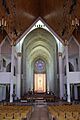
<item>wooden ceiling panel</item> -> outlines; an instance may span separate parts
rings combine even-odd
[[[39,8],[38,5],[39,4],[38,0],[32,1],[34,0],[20,0],[16,1],[16,0],[15,1],[17,12],[18,15],[20,12],[24,14],[23,15],[27,16],[28,15],[32,15],[34,17],[38,17],[38,13],[39,15],[38,10]]]
[[[41,16],[48,25],[60,36],[63,40],[68,39],[70,38],[68,37],[72,34],[69,33],[69,28],[70,30],[71,29],[71,33],[73,29],[71,28],[70,29],[71,24],[71,15],[69,13],[69,8],[71,4],[70,1],[66,1],[66,2],[63,0],[59,1],[61,0],[48,0],[50,1],[46,0],[41,0],[41,6],[42,4],[41,11]]]
[[[6,20],[7,22],[7,27],[5,28],[10,38],[15,40],[16,41],[23,33],[26,29],[28,29],[31,24],[39,17],[41,17],[56,33],[64,40],[68,40],[71,35],[72,35],[73,31],[75,28],[71,26],[72,18],[73,20],[76,16],[79,20],[80,18],[80,1],[78,0],[1,0],[0,5],[0,20],[3,16]]]
[[[8,22],[7,26],[7,30],[6,28],[8,35],[9,33],[10,38],[16,40],[22,33],[23,35],[23,32],[27,29],[28,29],[29,26],[37,19],[38,15],[39,14],[37,9],[38,9],[39,2],[37,1],[39,0],[32,1],[34,0],[28,0],[30,1],[26,0],[22,1],[23,0],[13,0],[13,2],[10,0],[8,0],[6,4],[7,4],[8,7],[9,5],[10,15],[7,16],[7,24]]]
[[[60,13],[59,14],[63,11],[61,11],[61,7],[63,6],[63,0],[59,1],[60,0],[40,0],[41,11],[40,12],[41,17],[44,17],[42,16],[46,17],[47,15],[51,15],[49,16],[53,15],[55,18],[56,13]]]

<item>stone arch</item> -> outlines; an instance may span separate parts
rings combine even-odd
[[[56,86],[57,89],[57,84],[58,84],[56,79],[57,77],[57,69],[56,65],[57,63],[56,59],[57,60],[56,56],[57,50],[57,44],[55,38],[47,31],[41,28],[38,28],[32,31],[32,32],[28,34],[24,40],[22,47],[23,56],[22,61],[23,61],[22,65],[24,65],[21,67],[25,68],[23,70],[23,84],[22,89],[23,87],[23,94],[26,90],[27,92],[30,87],[32,90],[33,76],[32,78],[33,74],[33,64],[35,60],[35,59],[40,58],[44,59],[46,61],[47,69],[47,74],[48,84],[47,89],[49,90],[50,88],[53,92],[55,89],[55,83],[57,83]]]

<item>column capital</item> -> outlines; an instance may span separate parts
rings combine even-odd
[[[21,57],[22,55],[21,51],[20,53],[19,51],[17,54],[18,57]]]
[[[69,44],[68,40],[64,40],[64,45],[66,46],[70,45]]]
[[[13,39],[11,42],[11,46],[15,46],[15,43]]]
[[[61,56],[62,58],[62,52],[60,52],[59,51],[58,56]]]

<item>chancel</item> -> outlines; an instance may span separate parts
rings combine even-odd
[[[53,0],[23,0],[25,1],[19,0],[2,0],[0,3],[0,61],[0,120],[44,120],[67,120],[65,119],[80,120],[80,29],[80,0],[60,0],[57,1]]]

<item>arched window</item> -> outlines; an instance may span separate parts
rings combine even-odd
[[[42,73],[45,72],[45,62],[43,60],[39,59],[35,62],[35,64],[34,71],[38,73]]]
[[[9,63],[6,68],[6,72],[11,72],[11,63]]]
[[[73,67],[72,63],[69,62],[69,72],[73,72],[74,70],[74,65]]]
[[[74,65],[73,67],[72,63],[69,62],[69,72],[73,72],[74,70]],[[66,65],[64,68],[64,74],[66,77]]]

